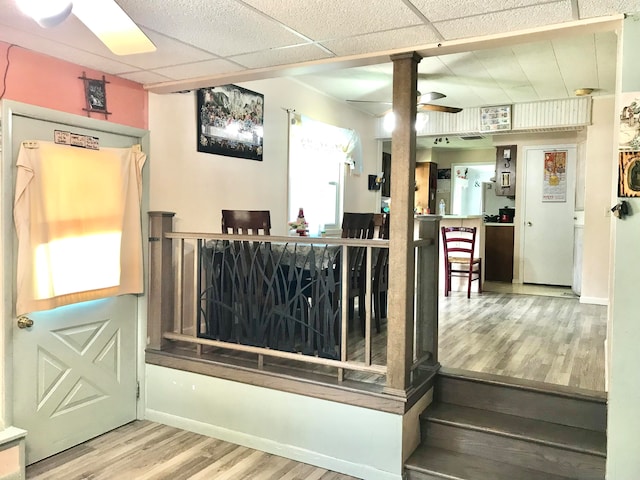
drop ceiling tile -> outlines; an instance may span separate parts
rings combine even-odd
[[[177,62],[181,63],[189,63],[208,60],[212,60],[212,54],[203,50],[146,29],[143,29],[149,38],[155,45],[157,49],[155,52],[134,55],[128,59],[134,62],[137,67],[141,69],[154,69],[173,65]],[[118,56],[110,55],[115,58],[119,58]]]
[[[12,44],[18,45],[22,48],[33,51],[102,72],[115,75],[136,69],[136,67],[128,63],[120,62],[112,60],[110,58],[95,54],[73,46],[55,41],[45,37],[36,36],[3,25],[0,29],[0,40]]]
[[[121,77],[144,85],[149,84],[165,82],[173,80],[172,78],[161,75],[151,71],[146,71],[145,70],[141,71],[129,72],[118,75]]]
[[[229,59],[248,68],[258,68],[296,63],[301,62],[329,58],[331,55],[313,44],[307,44],[294,47],[269,50],[231,57]]]
[[[536,43],[516,45],[512,47],[518,59],[524,72],[537,93],[537,98],[532,98],[530,101],[566,98],[570,93],[565,84],[557,63],[558,61],[555,55],[551,42],[536,42]]]
[[[323,45],[339,56],[344,56],[365,53],[390,50],[418,45],[423,45],[437,42],[439,37],[433,29],[425,25],[360,35],[356,36],[336,39],[322,42]]]
[[[474,55],[483,66],[486,71],[493,81],[505,92],[528,85],[528,79],[521,67],[515,54],[511,48],[506,47],[490,50],[479,50],[474,52]]]
[[[617,61],[617,37],[614,32],[605,32],[595,34],[596,54],[598,69],[598,90],[597,94],[614,94],[616,89]]]
[[[525,7],[542,3],[548,3],[543,0],[485,0],[481,2],[474,0],[457,0],[453,9],[451,3],[447,2],[430,0],[412,0],[412,2],[429,21],[438,21],[459,18],[464,18],[469,16],[478,15],[518,8]]]
[[[631,13],[640,11],[640,3],[636,0],[578,0],[578,8],[581,19],[594,17],[611,15],[619,13]]]
[[[178,65],[160,68],[152,70],[156,73],[174,80],[184,80],[193,78],[210,76],[225,73],[236,72],[244,69],[243,67],[228,61],[220,59],[211,60],[198,62]]]
[[[502,33],[572,21],[572,12],[570,2],[565,1],[527,7],[448,21],[436,22],[435,26],[446,39],[453,39]]]
[[[582,36],[567,38],[560,41],[552,41],[553,48],[557,59],[561,74],[570,94],[578,88],[587,87],[592,88],[596,88],[598,83],[598,75],[596,62],[595,41],[594,35],[582,35]]]
[[[323,92],[332,97],[345,99],[379,101],[390,101],[392,97],[392,73],[376,72],[371,70],[367,67],[361,67],[357,68],[345,69],[324,72],[322,74],[310,75],[303,75],[294,78],[304,84],[308,85],[317,90]]]
[[[400,0],[294,0],[283,0],[276,2],[272,0],[243,0],[248,4],[266,13],[281,22],[314,40],[321,41],[357,35],[422,24],[422,20]]]
[[[227,56],[253,52],[259,49],[268,49],[301,43],[301,38],[280,25],[241,3],[231,0],[163,0],[161,7],[154,2],[141,2],[137,0],[123,0],[119,3],[135,22],[145,27],[220,56]]]

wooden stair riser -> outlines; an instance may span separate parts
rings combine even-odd
[[[463,480],[467,480],[467,479],[456,477],[452,477],[448,475],[444,476],[435,474],[431,474],[423,472],[419,472],[414,470],[407,470],[405,476],[405,480]]]
[[[606,411],[606,403],[598,399],[587,399],[580,397],[573,397],[515,387],[448,377],[439,377],[436,384],[436,399],[442,402],[482,409],[571,426],[602,432],[606,431],[607,416]]]
[[[462,427],[448,425],[427,421],[422,423],[426,430],[426,438],[422,441],[428,446],[437,447],[461,453],[483,457],[526,468],[582,480],[604,480],[605,461],[603,457],[568,450],[554,446],[542,444],[483,431],[477,431]]]

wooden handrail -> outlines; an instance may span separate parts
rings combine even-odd
[[[388,343],[385,357],[372,362],[373,347],[372,322],[373,267],[378,249],[388,249],[391,241],[384,239],[360,239],[329,237],[274,236],[270,235],[241,235],[201,232],[172,232],[170,226],[170,218],[165,215],[162,233],[156,229],[150,241],[162,248],[162,271],[151,271],[151,281],[156,287],[149,299],[150,304],[166,304],[168,308],[150,309],[149,330],[153,332],[150,350],[172,350],[175,342],[196,345],[196,351],[199,356],[204,346],[208,346],[257,355],[256,369],[263,369],[265,356],[335,368],[338,382],[342,382],[346,371],[360,372],[382,376],[387,382],[385,389],[387,393],[402,396],[403,389],[391,388],[388,382],[390,354]],[[348,334],[348,289],[343,272],[340,286],[335,292],[341,301],[339,310],[334,310],[332,320],[338,329],[336,347],[335,357],[325,358],[326,352],[320,353],[320,347],[308,349],[303,339],[304,353],[280,350],[270,341],[249,344],[244,332],[237,338],[237,330],[230,336],[222,336],[210,329],[210,318],[224,318],[215,313],[203,313],[203,305],[222,305],[223,297],[213,298],[214,304],[202,295],[206,286],[202,261],[203,250],[224,252],[228,255],[243,251],[236,248],[262,248],[265,244],[287,244],[286,250],[292,253],[297,250],[296,245],[313,245],[317,261],[329,246],[333,252],[342,252],[339,257],[340,263],[329,268],[341,267],[344,273],[352,247],[365,248],[366,268],[364,331],[364,346],[355,359],[347,356],[353,354],[352,339]],[[416,334],[415,349],[409,363],[410,372],[437,364],[437,236],[431,234],[432,227],[420,227],[421,238],[410,241],[407,247],[415,249],[418,266],[415,289],[417,310],[413,321]],[[232,322],[252,322],[261,306],[257,306],[247,310],[226,310]],[[287,314],[294,324],[308,325],[302,328],[320,328],[318,324],[307,324],[311,316],[298,318],[299,310]],[[276,324],[267,318],[263,317],[267,329]],[[252,295],[263,295],[252,283]],[[247,261],[246,257],[230,258],[233,261]],[[268,288],[278,285],[272,277]],[[262,270],[254,270],[250,275],[261,275]],[[279,260],[269,257],[270,263]],[[311,306],[316,302],[311,296]],[[303,255],[305,262],[310,260]]]

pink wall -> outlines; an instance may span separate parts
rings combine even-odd
[[[86,116],[85,108],[84,83],[80,78],[84,72],[88,78],[102,79],[103,73],[34,52],[15,45],[9,52],[9,66],[6,79],[6,92],[3,98],[75,114]],[[105,75],[106,80],[111,83],[106,84],[107,108],[112,114],[108,116],[108,121],[144,129],[148,129],[148,94],[140,84],[111,75]],[[7,68],[7,51],[9,44],[0,41],[0,82]],[[90,117],[105,120],[104,115],[93,112]],[[0,94],[5,85],[0,83]]]

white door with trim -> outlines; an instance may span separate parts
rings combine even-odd
[[[59,452],[136,419],[137,395],[136,347],[137,343],[137,297],[130,294],[116,297],[66,306],[47,311],[31,313],[26,316],[33,324],[25,328],[25,323],[14,319],[13,334],[13,424],[27,431],[27,463],[29,464]],[[13,115],[12,160],[14,166],[21,141],[31,139],[52,141],[54,129],[98,137],[101,146],[127,147],[139,142],[138,138],[91,130]],[[16,246],[13,252],[15,270]]]
[[[574,222],[576,171],[576,146],[525,147],[524,152],[525,169],[522,226],[522,277],[524,283],[571,286],[573,278],[574,252]]]

